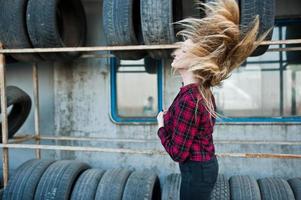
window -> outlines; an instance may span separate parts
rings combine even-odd
[[[301,63],[290,64],[287,60],[287,52],[273,51],[275,52],[267,52],[263,55],[258,57],[252,57],[248,58],[245,66],[242,66],[234,72],[230,78],[226,80],[220,88],[215,88],[213,91],[217,104],[218,112],[230,118],[225,118],[221,121],[245,122],[252,121],[281,122],[288,121],[297,122],[301,122]],[[279,40],[286,39],[287,30],[286,26],[276,26],[273,33],[273,40]],[[269,48],[282,48],[286,45],[274,45]],[[298,38],[290,38],[294,39]]]
[[[157,113],[162,109],[162,66],[160,61],[147,57],[140,60],[120,60],[116,58],[111,58],[111,115],[113,120],[118,123],[141,122],[156,122]]]

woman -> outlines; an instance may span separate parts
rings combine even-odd
[[[232,70],[240,66],[258,45],[264,36],[260,38],[256,41],[259,25],[258,16],[247,30],[243,27],[239,27],[239,9],[235,0],[218,0],[203,5],[206,12],[206,17],[201,19],[188,18],[178,22],[186,28],[177,34],[183,36],[186,40],[180,43],[181,47],[174,52],[174,59],[171,65],[174,71],[179,73],[182,77],[183,85],[173,102],[167,111],[160,112],[157,117],[158,125],[158,135],[162,144],[167,152],[174,161],[179,162],[179,166],[182,178],[180,192],[180,200],[204,200],[209,199],[217,178],[219,168],[212,137],[215,120],[218,116],[216,112],[215,102],[211,90],[212,87],[220,85],[223,80],[228,78]]]

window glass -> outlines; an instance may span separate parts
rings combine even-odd
[[[161,77],[161,65],[160,61],[155,61],[150,64],[145,59],[137,60],[118,60],[117,58],[113,58],[116,60],[112,63],[116,63],[111,67],[114,67],[113,73],[114,73],[113,79],[115,88],[114,88],[113,92],[116,96],[113,109],[116,118],[120,120],[124,119],[130,121],[140,121],[139,119],[143,119],[142,121],[153,121],[157,115],[161,106],[161,94],[159,94],[162,90],[160,89],[161,85],[161,81],[159,80]]]
[[[228,117],[240,118],[273,117],[292,117],[301,116],[301,63],[296,63],[292,64],[286,61],[287,56],[287,52],[281,52],[269,52],[257,57],[249,57],[246,63],[238,69],[234,71],[231,77],[225,81],[222,86],[213,90],[216,100],[218,112]],[[273,36],[273,40],[282,40],[286,39],[286,27],[281,26],[274,28]],[[268,48],[281,48],[286,47],[283,45],[273,45]]]

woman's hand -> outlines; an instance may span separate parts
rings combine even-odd
[[[167,111],[165,110],[160,112],[159,112],[157,116],[158,128],[158,129],[162,127],[164,127],[164,117],[163,119],[164,113],[165,115]]]

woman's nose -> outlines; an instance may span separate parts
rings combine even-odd
[[[176,57],[176,51],[174,51],[171,53],[171,57],[174,58]]]
[[[178,55],[179,51],[179,49],[176,49],[176,50],[172,52],[171,56],[174,58]]]

